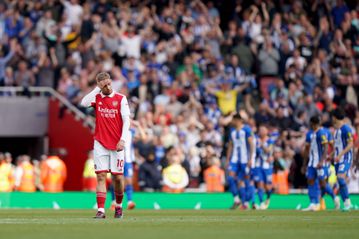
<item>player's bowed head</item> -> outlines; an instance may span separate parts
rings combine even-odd
[[[110,95],[112,92],[113,91],[111,83],[112,83],[110,75],[106,72],[102,72],[98,74],[97,73],[96,79],[97,85],[100,89],[103,94],[106,95]]]

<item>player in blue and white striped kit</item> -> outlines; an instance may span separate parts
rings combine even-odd
[[[269,205],[270,199],[271,194],[273,190],[272,185],[273,163],[273,156],[274,142],[268,135],[268,129],[264,126],[260,126],[258,134],[259,134],[258,143],[259,148],[257,157],[259,158],[259,165],[257,171],[257,184],[258,196],[260,204],[260,209],[267,209]],[[264,203],[264,192],[266,192],[267,197]]]
[[[321,126],[321,124],[319,116],[312,116],[310,122],[311,130],[307,133],[306,138],[306,143],[305,148],[307,159],[309,156],[309,161],[307,167],[308,193],[310,204],[308,208],[304,209],[306,211],[316,211],[320,210],[319,200],[320,198],[319,175],[323,168],[324,163],[327,158],[328,150],[328,145],[327,132]]]
[[[125,162],[124,169],[125,187],[125,191],[127,199],[127,207],[129,210],[134,209],[136,205],[133,201],[133,184],[132,180],[133,176],[133,163],[135,160],[134,150],[133,143],[133,137],[135,133],[135,129],[131,127],[130,132],[130,134],[128,134],[129,139],[126,141],[125,150]]]
[[[318,177],[321,190],[321,200],[320,204],[321,206],[321,210],[325,210],[325,204],[324,197],[327,193],[333,200],[335,205],[336,210],[340,208],[340,201],[339,197],[335,195],[331,186],[328,181],[328,177],[330,176],[330,166],[331,164],[329,158],[323,162],[323,166],[318,172]],[[334,142],[334,140],[332,134],[328,128],[323,128],[327,136],[328,143],[328,147],[333,146]]]
[[[336,130],[334,136],[334,158],[335,166],[339,187],[339,191],[344,204],[343,210],[347,211],[352,208],[347,185],[347,181],[348,174],[351,164],[353,160],[353,134],[352,130],[349,125],[345,124],[344,121],[345,116],[343,110],[337,109],[332,112],[332,118],[333,124]]]
[[[254,137],[252,131],[250,127],[244,124],[243,120],[239,113],[233,116],[233,121],[234,127],[230,133],[230,138],[227,153],[227,159],[226,163],[228,166],[229,175],[228,178],[229,188],[234,198],[234,203],[231,209],[234,209],[241,205],[241,201],[243,204],[242,206],[244,209],[247,196],[247,192],[250,186],[250,173],[251,165],[254,155],[255,148],[254,141]]]

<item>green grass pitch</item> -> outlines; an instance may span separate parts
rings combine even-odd
[[[261,211],[224,211],[207,210],[189,211],[161,210],[157,211],[143,210],[125,211],[125,216],[123,220],[113,219],[113,212],[107,211],[107,218],[103,220],[91,219],[95,212],[88,210],[8,210],[0,209],[0,239],[47,239],[68,238],[89,239],[94,238],[99,239],[132,238],[177,239],[193,238],[197,239],[248,238],[260,238],[273,239],[283,238],[290,239],[297,238],[306,239],[313,238],[317,239],[344,238],[358,238],[359,232],[359,211],[344,212],[332,211],[310,212],[275,210]]]

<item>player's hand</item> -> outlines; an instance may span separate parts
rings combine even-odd
[[[334,157],[334,162],[337,163],[339,162],[340,157]]]
[[[124,150],[125,146],[125,141],[124,140],[120,140],[117,145],[116,148],[117,151],[120,151]]]
[[[317,167],[318,168],[322,168],[323,166],[323,162],[321,161],[319,161]]]

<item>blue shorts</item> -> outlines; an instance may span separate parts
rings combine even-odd
[[[309,166],[307,169],[307,174],[306,172],[307,179],[311,180],[313,179],[317,179],[318,177],[318,172],[317,168]]]
[[[230,162],[228,167],[228,171],[231,172],[233,172],[236,176],[238,172],[238,163]]]
[[[351,161],[347,162],[349,161],[343,161],[345,162],[340,162],[335,164],[334,167],[335,165],[335,170],[337,175],[340,174],[345,174],[347,177],[348,175],[351,164]]]
[[[254,168],[252,168],[251,171],[251,180],[253,180],[255,182],[262,182],[263,180],[262,173],[262,169],[258,167]]]
[[[242,164],[244,163],[239,163],[238,165],[239,167],[237,172],[238,180],[244,180],[246,176],[250,176],[250,171],[252,170],[248,168],[246,163]]]
[[[273,170],[272,168],[266,169],[260,168],[256,168],[252,170],[252,173],[251,178],[256,182],[263,182],[265,184],[272,184],[272,178]]]
[[[262,170],[262,176],[264,184],[272,184],[273,173],[273,169],[271,168],[267,169],[263,169],[262,167],[261,172]]]
[[[132,163],[125,163],[124,168],[124,177],[127,178],[131,178],[133,175],[133,167]]]
[[[323,166],[325,167],[319,168],[317,170],[317,175],[319,180],[326,180],[329,176],[329,167],[327,166]]]

